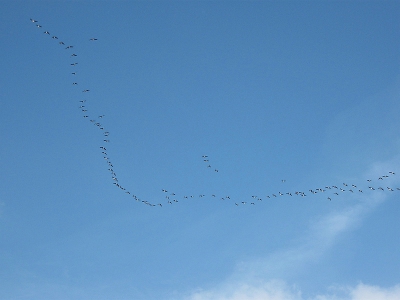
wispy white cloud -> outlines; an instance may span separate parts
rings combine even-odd
[[[325,295],[318,295],[312,298],[306,298],[302,296],[300,291],[289,286],[283,282],[275,281],[270,281],[270,282],[258,285],[241,285],[237,286],[227,285],[219,289],[206,291],[199,291],[194,293],[185,300],[400,300],[400,285],[396,285],[392,287],[386,288],[377,286],[367,285],[361,283],[354,287],[345,287],[337,288],[338,293],[333,292]]]
[[[273,279],[276,278],[285,278],[287,273],[294,274],[300,272],[310,263],[318,262],[321,258],[340,238],[343,234],[360,226],[363,219],[369,213],[388,196],[383,193],[371,193],[367,196],[365,196],[356,204],[345,207],[340,210],[334,211],[326,215],[317,217],[311,221],[308,231],[301,236],[297,238],[297,244],[292,247],[280,250],[274,253],[270,253],[265,257],[239,263],[236,272],[231,276],[237,280],[253,281],[257,278]]]
[[[276,278],[287,280],[287,274],[301,273],[311,263],[318,262],[338,241],[343,234],[360,226],[367,215],[371,212],[387,198],[390,192],[372,192],[361,194],[356,204],[350,205],[316,218],[310,222],[309,230],[297,239],[296,245],[273,253],[267,254],[266,257],[240,262],[232,275],[219,285],[212,289],[194,291],[186,300],[306,300],[298,289],[289,286],[283,281],[277,281]],[[316,296],[311,300],[400,300],[400,285],[388,289],[369,285],[360,284],[352,288],[342,288],[339,296],[334,293]],[[400,165],[400,156],[387,162],[375,163],[365,175],[366,178],[377,178],[389,171],[398,170]],[[386,180],[384,184],[395,185],[399,180],[397,174]]]
[[[400,300],[400,284],[393,287],[385,289],[377,286],[373,286],[369,285],[360,284],[350,291],[350,295],[352,300]]]

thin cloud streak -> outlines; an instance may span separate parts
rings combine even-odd
[[[272,281],[256,286],[255,285],[226,286],[220,290],[216,290],[196,292],[185,300],[400,300],[400,285],[396,285],[388,288],[383,288],[378,286],[366,285],[361,283],[354,287],[344,287],[336,288],[337,291],[326,295],[318,295],[312,298],[305,298],[301,295],[301,291],[291,288],[283,282],[275,281]]]
[[[303,237],[299,238],[297,246],[273,253],[264,258],[238,264],[237,270],[233,277],[237,280],[242,280],[251,281],[259,277],[268,279],[281,278],[285,278],[287,273],[299,273],[309,262],[317,262],[338,240],[342,234],[359,226],[363,218],[386,199],[387,194],[379,193],[371,193],[370,195],[364,196],[358,204],[343,209],[339,211],[332,212],[311,222],[308,232]]]
[[[215,289],[193,292],[187,300],[303,300],[300,290],[289,288],[283,281],[276,281],[276,277],[287,281],[287,275],[302,273],[308,264],[319,261],[324,254],[336,243],[344,233],[355,229],[361,225],[363,219],[378,206],[383,203],[388,196],[389,192],[383,193],[366,193],[358,196],[358,203],[330,213],[311,222],[309,229],[299,240],[296,246],[273,253],[264,258],[239,263],[234,273]],[[346,288],[345,298],[334,295],[318,295],[314,300],[388,300],[400,300],[400,286],[387,289],[360,284],[353,288]],[[375,163],[366,174],[366,178],[377,178],[387,171],[400,165],[400,157],[396,157],[388,162]],[[399,182],[397,175],[385,181],[389,186]],[[264,282],[257,285],[255,282]]]

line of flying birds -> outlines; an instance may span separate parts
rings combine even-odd
[[[111,176],[111,180],[113,185],[131,197],[136,201],[152,207],[167,205],[171,205],[180,201],[186,201],[191,199],[208,197],[218,199],[222,201],[229,201],[237,206],[242,205],[254,205],[268,199],[297,196],[298,197],[305,197],[309,195],[322,194],[330,201],[339,196],[344,192],[351,193],[364,193],[364,190],[374,191],[389,192],[400,191],[400,187],[390,187],[383,184],[384,180],[396,174],[392,171],[379,177],[375,180],[367,179],[368,184],[364,187],[358,186],[354,184],[343,183],[339,185],[330,185],[320,188],[309,189],[306,191],[278,192],[263,196],[251,195],[246,199],[236,200],[232,197],[228,195],[222,197],[215,194],[182,195],[178,195],[174,192],[169,191],[165,189],[161,189],[164,200],[155,202],[141,199],[130,191],[120,184],[112,162],[108,155],[106,146],[110,141],[109,136],[110,134],[99,120],[106,116],[104,115],[99,115],[95,118],[90,115],[86,106],[87,99],[79,99],[79,105],[83,118],[88,119],[88,121],[102,131],[103,137],[103,145],[99,147],[103,157],[107,165],[107,168]],[[66,44],[55,35],[51,35],[46,29],[43,33],[49,36],[54,40],[59,40],[58,44],[64,47],[64,49],[70,51],[74,47],[71,45],[65,46]],[[211,165],[208,155],[202,155],[202,159],[207,168],[217,173],[220,171]],[[79,62],[73,61],[69,65],[74,68],[71,73],[74,78],[77,74],[75,68]],[[35,24],[38,29],[43,27],[34,18],[29,20]],[[74,59],[79,56],[75,53],[70,54],[70,57]],[[85,94],[91,91],[85,88],[81,92]],[[92,42],[98,40],[94,37],[87,39]],[[78,82],[74,80],[72,83],[73,86],[77,86]],[[282,183],[287,182],[283,178]],[[374,184],[380,183],[378,186]]]

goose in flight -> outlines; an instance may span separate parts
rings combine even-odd
[[[97,41],[99,39],[95,38],[90,38],[90,41]]]
[[[35,25],[39,28],[43,27],[39,24]]]
[[[31,22],[35,23],[38,22],[38,21],[31,18],[31,20],[30,18]]]
[[[47,31],[45,31],[44,34],[46,34],[50,35],[51,34]]]

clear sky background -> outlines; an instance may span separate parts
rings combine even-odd
[[[152,1],[1,1],[0,6],[1,42],[0,102],[1,162],[0,201],[0,299],[275,300],[353,300],[400,299],[400,51],[400,1],[295,1]]]

